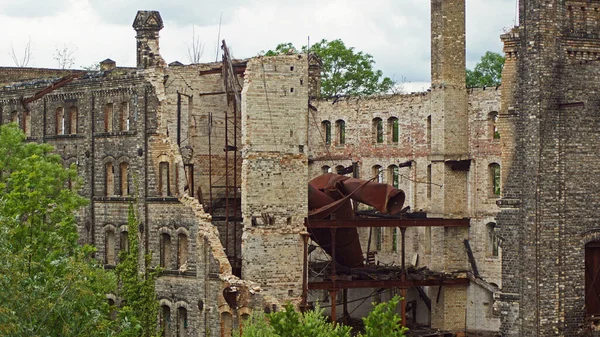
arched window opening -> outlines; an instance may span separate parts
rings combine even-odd
[[[105,195],[108,196],[114,196],[114,167],[112,162],[107,162],[105,165]]]
[[[432,168],[430,163],[427,167],[427,198],[430,199],[431,199],[432,189]]]
[[[179,307],[177,311],[177,336],[179,337],[183,337],[187,335],[188,321],[187,312],[186,308],[182,307]]]
[[[129,246],[128,231],[121,231],[120,236],[120,250],[123,251],[128,252],[129,250]]]
[[[323,174],[328,173],[332,173],[333,170],[332,169],[330,166],[325,165],[321,167],[321,173]]]
[[[342,165],[337,165],[335,168],[335,173],[338,174],[342,174],[344,169],[346,168]]]
[[[500,133],[499,133],[497,124],[499,115],[498,116],[498,112],[494,111],[493,111],[488,114],[488,124],[489,134],[492,136],[489,138],[495,139],[499,139],[500,137]]]
[[[65,123],[64,108],[60,107],[56,109],[56,116],[55,120],[56,126],[56,135],[64,135],[65,133]]]
[[[227,312],[223,312],[222,314],[221,312],[221,335],[224,336],[231,336],[232,334],[233,325],[233,321],[231,313]]]
[[[119,130],[122,131],[129,131],[130,129],[129,108],[129,103],[127,102],[122,102],[120,107],[119,116]]]
[[[388,120],[388,127],[389,133],[388,137],[389,137],[391,143],[395,144],[399,142],[399,127],[398,118],[394,117],[390,117]]]
[[[115,235],[114,230],[110,229],[107,229],[105,233],[105,264],[108,265],[115,265]]]
[[[115,320],[116,318],[117,313],[116,308],[116,304],[114,300],[110,298],[108,299],[109,311],[109,316],[111,320]]]
[[[383,131],[384,132],[383,126],[383,122],[381,118],[374,118],[372,121],[372,126],[373,132],[372,130],[373,135],[373,139],[375,143],[383,143],[384,137]]]
[[[171,318],[170,307],[166,305],[162,305],[161,308],[160,323],[163,337],[170,337],[171,335]]]
[[[499,239],[496,233],[495,226],[497,225],[493,222],[491,222],[486,225],[486,227],[488,234],[488,254],[486,254],[490,257],[498,257],[499,255]]]
[[[393,187],[398,188],[399,188],[399,169],[397,165],[390,165],[388,168],[388,180]]]
[[[495,196],[499,196],[501,192],[501,176],[500,165],[496,163],[493,163],[489,165],[490,184],[490,190],[492,195]]]
[[[336,138],[339,146],[340,145],[344,145],[345,143],[345,121],[343,120],[337,120],[336,123]]]
[[[20,122],[19,113],[18,115],[17,111],[13,111],[10,115],[10,122],[17,124],[19,126],[20,126]]]
[[[159,165],[159,194],[164,197],[165,196],[170,196],[170,182],[169,163],[167,162],[160,162]]]
[[[78,113],[78,108],[76,107],[71,107],[69,110],[69,133],[72,134],[77,134]]]
[[[25,133],[26,137],[31,137],[31,114],[29,111],[25,111],[24,113],[23,124],[22,128],[24,133]]]
[[[600,277],[597,276],[600,275],[600,241],[594,241],[586,244],[585,247],[585,299],[586,313],[588,317],[596,317],[600,316]]]
[[[427,117],[426,124],[426,138],[428,149],[431,150],[432,136],[432,122],[431,115]]]
[[[129,195],[128,174],[128,164],[124,162],[120,164],[120,194],[121,196],[125,196]]]
[[[327,120],[326,120],[321,123],[322,129],[325,139],[325,143],[326,145],[330,145],[331,143],[331,122]]]
[[[113,103],[107,103],[104,109],[104,126],[105,132],[112,132],[113,130],[113,111],[114,107]]]
[[[383,171],[381,166],[379,165],[374,165],[372,168],[372,177],[377,177],[375,181],[379,183],[383,183],[384,182]]]
[[[170,269],[171,267],[171,239],[170,235],[166,233],[162,233],[160,237],[160,266],[166,269]]]
[[[187,269],[188,255],[188,238],[186,234],[182,233],[181,232],[178,236],[178,249],[177,262],[177,266],[178,270]]]

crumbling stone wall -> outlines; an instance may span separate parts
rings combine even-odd
[[[274,57],[261,57],[250,60],[247,65],[242,94],[242,142],[243,146],[242,181],[242,213],[244,220],[244,229],[242,247],[242,278],[258,282],[269,295],[282,299],[297,299],[301,293],[303,251],[301,233],[305,231],[304,220],[308,213],[308,197],[307,192],[308,172],[307,155],[308,63],[305,54]]]

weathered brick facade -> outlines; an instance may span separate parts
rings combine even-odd
[[[501,113],[501,128],[512,135],[507,143],[503,143],[503,156],[505,183],[498,219],[504,250],[502,269],[502,292],[499,297],[502,314],[501,334],[505,336],[571,336],[588,335],[593,324],[586,320],[589,301],[594,301],[595,291],[586,290],[586,275],[596,275],[595,266],[586,270],[586,244],[597,240],[598,224],[596,210],[600,202],[598,195],[598,113],[598,82],[600,71],[597,60],[600,47],[599,1],[520,1],[520,25],[504,36],[505,50],[509,58],[504,71],[504,78],[512,82],[503,92],[503,107]]]

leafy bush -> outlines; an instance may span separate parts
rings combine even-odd
[[[282,311],[267,314],[256,312],[244,323],[242,337],[295,337],[299,336],[306,337],[350,337],[352,328],[339,324],[335,325],[327,320],[323,313],[324,309],[317,308],[303,313],[295,311],[293,305],[287,304]],[[408,329],[400,325],[400,317],[395,310],[401,298],[396,296],[388,302],[377,304],[371,313],[363,320],[365,324],[365,333],[357,335],[361,337],[403,337]]]

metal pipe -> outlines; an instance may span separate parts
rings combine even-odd
[[[307,232],[302,232],[301,234],[303,241],[303,275],[302,292],[301,299],[302,297],[300,309],[304,312],[307,308],[308,284],[308,241],[310,234]]]

